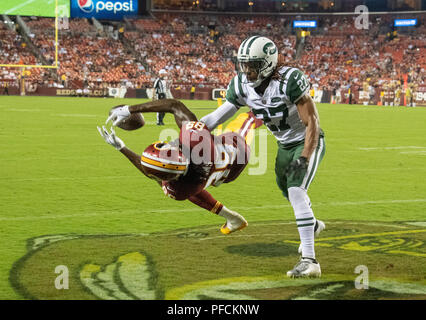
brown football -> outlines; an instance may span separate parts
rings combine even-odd
[[[138,129],[144,126],[145,123],[144,118],[141,113],[132,113],[130,117],[118,125],[119,128],[130,131]],[[113,109],[124,106],[125,105],[120,105],[110,109],[112,110],[108,113],[111,115]]]

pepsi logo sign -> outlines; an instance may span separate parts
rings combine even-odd
[[[82,17],[89,18],[93,17],[101,19],[121,19],[125,16],[137,15],[138,11],[138,0],[71,0],[71,17]]]
[[[118,12],[122,11],[126,12],[130,11],[134,11],[133,5],[133,1],[131,0],[129,2],[115,1],[97,1],[95,5],[94,0],[77,0],[78,6],[83,12],[87,13],[91,13],[95,8],[97,13],[103,11],[107,11],[111,12],[111,11],[115,14]]]
[[[94,4],[92,0],[77,0],[78,5],[80,9],[86,13],[88,13],[92,12],[94,8]]]

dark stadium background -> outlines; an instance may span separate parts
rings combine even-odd
[[[407,0],[356,1],[328,0],[319,1],[233,0],[174,1],[170,0],[139,1],[136,14],[113,20],[86,18],[71,18],[66,25],[60,23],[58,34],[58,68],[1,68],[0,75],[1,93],[10,95],[107,96],[118,93],[118,88],[126,88],[125,98],[150,98],[150,89],[161,69],[166,70],[168,79],[172,81],[171,91],[175,98],[190,98],[191,87],[195,88],[195,99],[219,98],[224,93],[213,89],[225,89],[235,70],[235,53],[241,40],[250,35],[257,34],[268,36],[276,42],[285,61],[302,69],[308,77],[314,90],[321,93],[316,102],[336,102],[335,96],[340,96],[336,103],[383,104],[394,102],[396,93],[402,106],[408,104],[405,94],[413,96],[416,105],[424,104],[425,30],[425,1]],[[55,65],[55,18],[49,17],[3,15],[0,22],[1,46],[0,64]],[[369,8],[369,28],[365,30],[354,29],[355,9],[360,4]],[[293,28],[294,20],[316,20],[317,28]],[[394,19],[417,19],[417,25],[409,27],[394,27]]]

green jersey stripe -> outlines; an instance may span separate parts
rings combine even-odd
[[[310,176],[307,181],[306,185],[306,189],[308,188],[312,181],[314,177],[316,172],[319,165],[320,160],[319,160],[324,151],[324,138],[320,138],[320,145],[319,147],[316,166],[315,166],[313,171],[311,172]]]
[[[242,97],[241,96],[239,83],[238,79],[238,75],[237,77],[234,77],[232,81],[233,82],[233,86],[238,100],[241,100]]]
[[[322,151],[323,153],[323,138],[320,138],[319,142],[319,146],[317,148],[315,152],[314,158],[314,162],[312,166],[311,170],[307,170],[309,171],[307,178],[305,176],[304,183],[304,188],[307,189],[312,181],[316,171],[319,164],[319,159],[321,156]],[[306,182],[305,180],[306,178]]]
[[[244,93],[242,85],[241,77],[240,79],[238,76],[236,81],[238,82],[238,90],[241,96],[241,97],[245,98],[247,96]]]
[[[284,94],[283,88],[284,84],[285,81],[284,80],[280,81],[280,83],[279,90],[281,94]]]
[[[296,68],[288,68],[283,74],[281,77],[280,89],[279,87],[279,89],[281,94],[285,94],[287,90],[287,86],[288,80],[293,72],[297,70]]]
[[[295,71],[297,71],[299,70],[295,68],[291,68],[288,73],[286,73],[285,77],[286,81],[287,79],[288,81],[291,76]]]
[[[307,171],[303,180],[302,185],[303,185],[305,189],[307,185],[312,173],[315,171],[315,166],[317,161],[319,148],[317,147],[314,152],[313,157],[312,155],[309,162],[311,163],[312,162],[312,165],[310,164],[308,167]],[[313,162],[311,161],[313,160]]]
[[[288,73],[291,69],[294,69],[290,67],[285,67],[286,69],[282,75],[281,74],[281,78],[285,78]]]
[[[290,67],[284,67],[285,69],[284,73],[281,76],[279,89],[281,94],[284,94],[283,88],[285,81],[286,83],[285,77],[287,74],[292,68]]]
[[[234,83],[235,81],[235,76],[231,81],[228,87],[226,95],[226,100],[236,106],[244,106],[238,101],[238,97],[236,92]]]

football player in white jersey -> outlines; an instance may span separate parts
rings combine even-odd
[[[276,181],[283,194],[290,202],[293,208],[301,242],[299,249],[302,258],[286,275],[290,277],[321,277],[321,271],[320,266],[316,259],[314,247],[314,239],[325,227],[323,222],[315,218],[307,192],[325,152],[324,135],[319,126],[319,116],[314,102],[309,94],[310,85],[304,74],[297,68],[288,67],[278,64],[278,50],[274,42],[263,36],[253,36],[244,40],[239,47],[237,58],[238,62],[238,75],[231,80],[227,90],[226,101],[222,106],[201,119],[210,130],[232,117],[240,107],[248,106],[258,119],[262,119],[264,123],[278,141],[278,152],[275,165]]]

